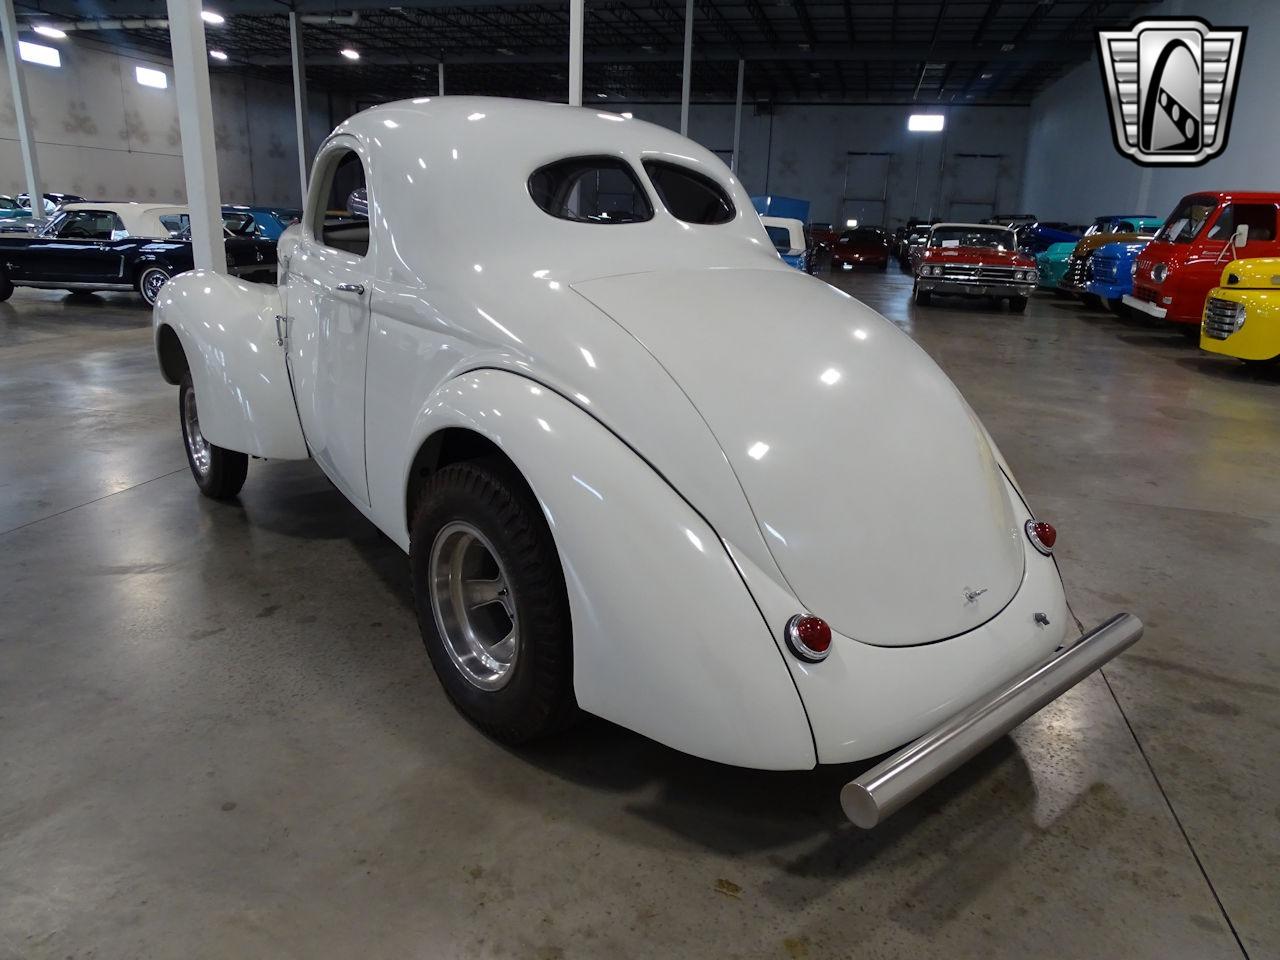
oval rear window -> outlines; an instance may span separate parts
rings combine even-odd
[[[721,224],[730,221],[735,215],[734,207],[728,195],[716,181],[700,173],[677,164],[654,160],[646,160],[643,165],[667,210],[675,217],[683,222],[701,224]]]
[[[651,219],[653,212],[649,198],[632,169],[627,163],[613,157],[579,157],[558,161],[540,168],[531,175],[527,183],[530,196],[541,209],[552,216],[570,221],[607,224],[634,223]]]

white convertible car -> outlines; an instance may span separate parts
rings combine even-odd
[[[700,758],[756,768],[802,769],[893,754],[846,785],[840,799],[853,822],[870,827],[1129,645],[1143,627],[1123,613],[1078,639],[1052,555],[1054,528],[1033,515],[990,437],[947,377],[910,338],[858,300],[781,262],[743,188],[713,153],[667,130],[611,113],[532,102],[448,96],[381,105],[344,121],[317,151],[305,218],[281,238],[278,289],[195,270],[165,284],[154,312],[155,343],[164,378],[179,387],[180,420],[195,481],[211,497],[233,497],[245,482],[248,458],[313,459],[349,500],[408,553],[421,631],[440,682],[460,711],[492,736],[515,743],[555,731],[585,710]],[[367,187],[368,221],[324,218],[358,185]]]

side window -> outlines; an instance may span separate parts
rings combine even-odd
[[[1237,228],[1242,225],[1247,225],[1249,229],[1249,240],[1254,241],[1273,241],[1276,237],[1276,207],[1272,204],[1229,204],[1224,208],[1207,235],[1207,239],[1222,241],[1229,240]]]
[[[328,154],[319,172],[320,182],[319,202],[316,209],[308,212],[309,230],[314,238],[324,245],[361,257],[367,256],[370,242],[369,221],[366,216],[353,215],[349,199],[354,194],[364,199],[366,211],[368,194],[366,173],[359,155],[351,149],[337,149]]]
[[[645,161],[643,165],[667,210],[676,218],[687,223],[706,224],[719,224],[727,222],[734,217],[734,206],[725,191],[712,179],[682,166],[662,161]]]
[[[557,218],[580,222],[611,224],[640,222],[651,219],[653,211],[647,195],[628,164],[613,157],[582,157],[559,161],[540,168],[531,175],[528,181],[528,190],[533,201],[545,212]]]
[[[73,211],[59,226],[57,233],[58,237],[109,241],[116,238],[115,233],[126,235],[122,224],[115,213],[104,211]]]
[[[186,231],[189,227],[190,220],[188,214],[166,214],[159,217],[161,224],[172,234],[177,234]]]

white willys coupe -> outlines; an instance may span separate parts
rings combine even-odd
[[[1054,528],[1034,518],[990,437],[947,377],[909,337],[856,299],[781,263],[742,186],[711,152],[664,129],[608,112],[523,101],[456,97],[409,100],[368,109],[341,124],[317,151],[304,220],[280,239],[278,289],[195,270],[165,285],[154,312],[155,343],[164,377],[179,388],[180,419],[194,478],[208,496],[234,497],[245,480],[248,458],[313,458],[347,499],[408,553],[421,632],[438,677],[458,709],[493,737],[516,743],[554,731],[585,710],[695,756],[758,769],[803,769],[896,753],[846,785],[840,799],[853,822],[870,827],[1122,650],[1142,633],[1138,619],[1122,613],[1077,640],[1052,554]],[[368,221],[324,217],[359,185],[367,187]]]

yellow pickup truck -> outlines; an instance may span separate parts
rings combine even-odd
[[[1254,362],[1280,360],[1280,258],[1255,258],[1231,261],[1223,271],[1219,286],[1211,290],[1206,299],[1201,322],[1200,345],[1203,350]]]

